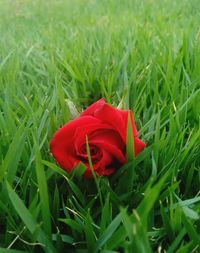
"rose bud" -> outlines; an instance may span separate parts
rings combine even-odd
[[[92,177],[92,172],[89,164],[86,139],[87,136],[89,147],[91,160],[93,165],[93,168],[97,175],[102,176],[106,176],[115,172],[117,166],[122,165],[127,162],[126,155],[126,136],[128,120],[128,115],[130,112],[131,119],[132,131],[134,139],[134,148],[135,156],[145,147],[145,143],[138,138],[138,133],[130,110],[121,110],[114,108],[105,102],[103,98],[94,103],[81,113],[79,117],[67,123],[55,133],[50,143],[50,149],[55,159],[61,167],[69,172],[77,166],[81,162],[85,164],[86,168],[84,175],[87,179]]]

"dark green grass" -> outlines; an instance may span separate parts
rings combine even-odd
[[[0,190],[0,253],[40,252],[107,253],[121,252],[130,253],[148,253],[152,252],[181,253],[200,253],[200,120],[200,5],[198,0],[157,1],[153,0],[136,1],[121,0],[93,1],[80,0],[72,1],[31,1],[10,1],[0,0]],[[147,147],[135,160],[128,163],[111,177],[87,181],[81,177],[83,167],[79,167],[76,174],[69,175],[58,167],[49,152],[49,141],[56,130],[75,115],[73,103],[79,112],[101,97],[114,106],[120,105],[125,109],[131,108],[134,112],[136,124],[140,132],[140,138],[147,142]]]

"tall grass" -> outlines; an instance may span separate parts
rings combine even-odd
[[[198,0],[165,0],[161,1],[151,0],[84,0],[64,1],[0,0],[0,190],[0,253],[40,252],[107,253],[121,252],[148,253],[152,252],[181,253],[200,252],[200,120],[200,5]],[[62,125],[74,117],[73,103],[79,112],[101,97],[114,106],[121,104],[124,109],[132,109],[141,138],[147,143],[147,147],[134,161],[127,164],[110,177],[87,181],[82,178],[83,167],[79,167],[76,174],[68,174],[57,166],[49,151],[49,141],[56,130]]]

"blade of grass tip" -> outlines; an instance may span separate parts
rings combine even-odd
[[[44,229],[46,233],[50,236],[51,234],[51,217],[49,203],[49,197],[48,192],[47,181],[45,173],[43,163],[42,165],[42,160],[40,151],[39,146],[37,142],[35,137],[33,135],[34,140],[35,156],[36,172],[38,185],[40,197],[41,208],[43,224]]]
[[[89,144],[88,140],[88,136],[86,134],[86,149],[88,157],[88,161],[90,169],[92,173],[93,177],[95,181],[95,183],[97,187],[97,189],[99,196],[101,206],[103,209],[103,203],[102,196],[99,184],[99,182],[95,173],[93,166],[91,157]]]
[[[128,167],[127,168],[124,172],[120,179],[119,183],[118,188],[120,192],[126,192],[131,191],[132,188],[135,175],[135,168],[136,162],[135,164],[134,149],[134,138],[132,128],[131,116],[130,113],[132,112],[129,112],[128,115],[127,129],[126,136],[126,154],[127,162]]]
[[[31,234],[36,236],[38,242],[42,244],[44,247],[44,251],[47,253],[57,253],[57,251],[56,250],[47,236],[44,232],[39,226],[35,220],[32,215],[26,207],[22,201],[12,188],[8,182],[6,182],[6,185],[9,198],[11,202],[17,213],[26,226],[28,230],[29,230]]]
[[[61,107],[62,115],[63,119],[62,117],[63,123],[64,123],[68,122],[70,118],[68,105],[65,100],[64,89],[61,83],[57,77],[56,76],[56,80],[57,90],[59,101]]]
[[[126,134],[126,153],[127,161],[129,162],[133,160],[134,158],[134,138],[132,128],[131,117],[130,113],[132,112],[129,112],[128,115],[127,131]]]
[[[48,161],[44,160],[41,161],[42,163],[43,164],[51,169],[55,172],[61,175],[62,176],[66,176],[67,174],[67,172],[56,165]]]

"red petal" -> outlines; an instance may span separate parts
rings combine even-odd
[[[126,128],[127,130],[128,117],[128,113],[130,113],[131,117],[132,128],[133,134],[134,137],[138,136],[138,132],[135,124],[131,110],[119,110],[120,113],[124,121],[125,123],[126,121]]]
[[[86,144],[86,135],[88,138],[90,144],[90,141],[93,137],[96,134],[102,131],[112,130],[112,127],[107,124],[101,123],[102,122],[96,119],[98,122],[98,123],[91,125],[84,125],[82,126],[77,128],[74,137],[74,145],[76,149],[77,152],[79,152],[81,146],[85,144]]]
[[[98,163],[93,165],[94,172],[95,171],[99,176],[103,176],[112,174],[115,170],[114,168],[110,168],[109,165],[110,164],[113,162],[113,158],[111,154],[108,152],[104,150],[102,159]],[[87,169],[86,170],[84,174],[84,177],[88,179],[92,178],[92,172],[89,166],[89,164],[86,164]]]
[[[76,151],[74,145],[74,136],[76,129],[81,126],[79,125],[84,125],[89,127],[96,124],[99,121],[93,117],[89,116],[85,116],[85,117],[78,118],[68,123],[58,130],[54,135],[51,141],[50,142],[50,148],[53,155],[56,160],[60,165],[62,167],[68,171],[71,171],[72,167],[77,164],[78,159],[76,159]]]
[[[121,150],[117,147],[116,146],[102,140],[103,141],[99,140],[100,141],[95,140],[94,142],[92,140],[91,143],[93,143],[95,145],[96,145],[101,148],[107,151],[111,154],[112,154],[112,156],[122,164],[124,164],[126,161],[126,159],[122,151],[123,150]]]
[[[100,109],[105,103],[104,99],[102,97],[101,99],[94,103],[88,107],[82,112],[80,116],[86,116],[90,115],[93,116],[96,110]]]
[[[135,152],[135,156],[138,154],[145,148],[146,144],[138,138],[135,138],[134,140]]]
[[[122,117],[121,114],[118,109],[114,108],[111,106],[107,104],[104,104],[102,107],[95,111],[94,116],[96,118],[104,122],[105,122],[114,128],[121,136],[121,137],[125,143],[126,135],[126,123]]]

